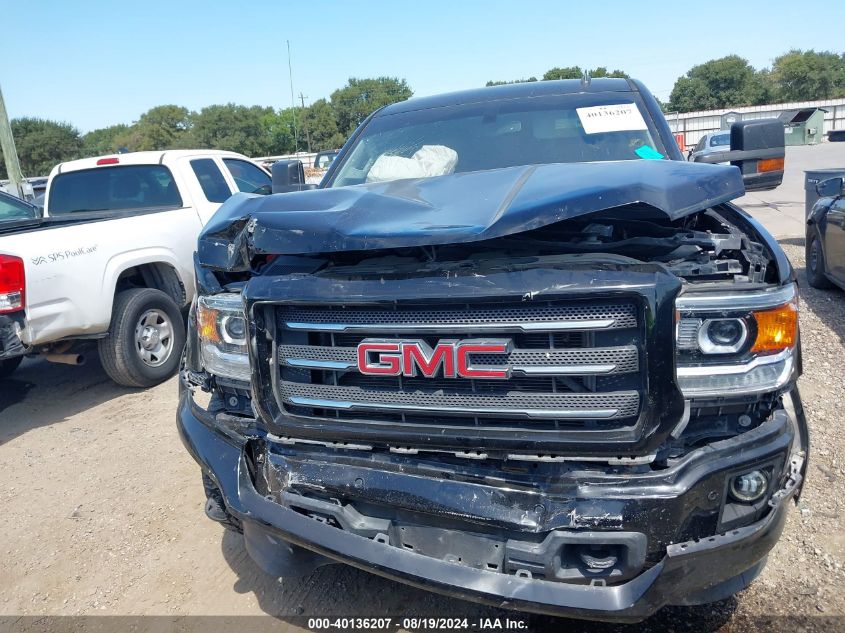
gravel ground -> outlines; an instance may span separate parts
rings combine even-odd
[[[326,567],[303,579],[279,582],[263,574],[249,561],[239,537],[206,520],[202,514],[203,496],[198,470],[180,444],[173,424],[177,388],[174,380],[147,391],[124,390],[111,384],[95,360],[78,369],[27,360],[17,375],[0,389],[0,508],[0,557],[0,616],[16,616],[0,622],[22,630],[59,630],[63,621],[19,616],[72,615],[274,615],[276,628],[291,631],[303,626],[302,615],[458,615],[501,617],[512,614],[440,597],[342,566]],[[845,515],[845,437],[839,406],[845,398],[842,375],[845,364],[845,292],[812,290],[804,283],[803,240],[787,240],[785,246],[802,280],[801,318],[805,373],[800,384],[811,428],[813,444],[809,475],[799,507],[791,509],[785,533],[762,576],[747,590],[724,603],[691,609],[672,608],[635,627],[596,625],[538,617],[529,618],[530,628],[543,630],[750,631],[787,630],[826,631],[845,628],[845,537],[840,529]],[[98,620],[104,628],[127,625],[126,621]],[[210,624],[201,620],[193,628],[207,630]],[[151,628],[168,629],[167,620]]]

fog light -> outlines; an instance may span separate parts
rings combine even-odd
[[[757,470],[735,476],[731,479],[730,486],[730,494],[739,501],[747,503],[752,503],[760,499],[766,493],[768,482],[767,476],[762,471]]]

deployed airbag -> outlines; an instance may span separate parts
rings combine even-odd
[[[409,158],[397,156],[383,155],[378,157],[371,168],[367,176],[367,182],[381,182],[406,178],[419,178],[448,175],[453,172],[458,160],[457,152],[448,147],[440,145],[424,145]]]

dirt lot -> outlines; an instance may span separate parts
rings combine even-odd
[[[4,570],[0,577],[0,615],[93,614],[218,615],[269,614],[279,617],[284,628],[295,628],[299,615],[496,614],[501,612],[438,597],[343,566],[326,567],[303,579],[279,582],[263,574],[250,561],[238,536],[203,518],[204,500],[198,470],[183,448],[175,431],[176,380],[147,391],[124,390],[113,385],[93,358],[80,369],[27,360],[13,380],[4,384],[0,396],[0,470],[3,474],[0,543]],[[845,616],[845,541],[841,527],[845,512],[845,437],[839,405],[845,397],[842,375],[845,350],[845,292],[812,290],[802,283],[802,330],[805,370],[801,387],[812,431],[813,448],[810,475],[800,506],[792,509],[784,538],[777,546],[763,575],[736,599],[697,609],[667,609],[643,626],[649,630],[771,630],[755,616],[813,616],[800,624],[808,630],[826,630],[845,623],[825,616]],[[803,279],[802,240],[790,240],[784,245]],[[530,619],[537,628],[559,628],[561,623],[545,618]]]
[[[147,391],[125,390],[110,383],[91,349],[90,362],[79,369],[27,359],[13,379],[0,385],[0,557],[0,616],[89,615],[273,615],[277,620],[259,620],[285,630],[300,628],[303,615],[434,615],[505,616],[504,612],[439,597],[343,566],[326,567],[303,579],[278,582],[253,566],[238,536],[205,519],[199,471],[181,445],[175,429],[176,380]],[[658,631],[845,630],[845,539],[841,527],[845,518],[845,439],[840,404],[845,398],[845,292],[808,289],[804,277],[803,239],[791,237],[800,224],[799,187],[774,192],[776,202],[746,198],[749,207],[764,206],[772,217],[762,218],[783,241],[802,282],[801,318],[805,373],[800,383],[812,433],[810,472],[800,506],[791,510],[786,531],[761,578],[739,596],[719,604],[691,609],[671,608],[633,629]],[[624,627],[594,626],[532,616],[531,628],[550,630],[613,630]],[[16,628],[56,628],[38,617],[30,619],[0,618],[0,632],[9,624]]]

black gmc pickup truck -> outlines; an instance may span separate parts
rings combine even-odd
[[[796,384],[801,368],[795,275],[780,246],[759,223],[729,202],[750,186],[768,186],[782,175],[783,131],[768,121],[734,124],[730,165],[685,163],[656,101],[640,83],[619,78],[512,85],[409,100],[376,111],[350,138],[317,189],[304,184],[298,162],[274,165],[274,196],[239,195],[224,204],[199,237],[196,266],[199,297],[192,308],[177,423],[184,444],[201,467],[209,517],[241,532],[256,564],[275,576],[307,573],[317,566],[341,562],[440,593],[519,610],[607,620],[637,621],[667,604],[688,605],[721,600],[751,583],[783,530],[789,499],[799,495],[807,464],[808,432]]]

